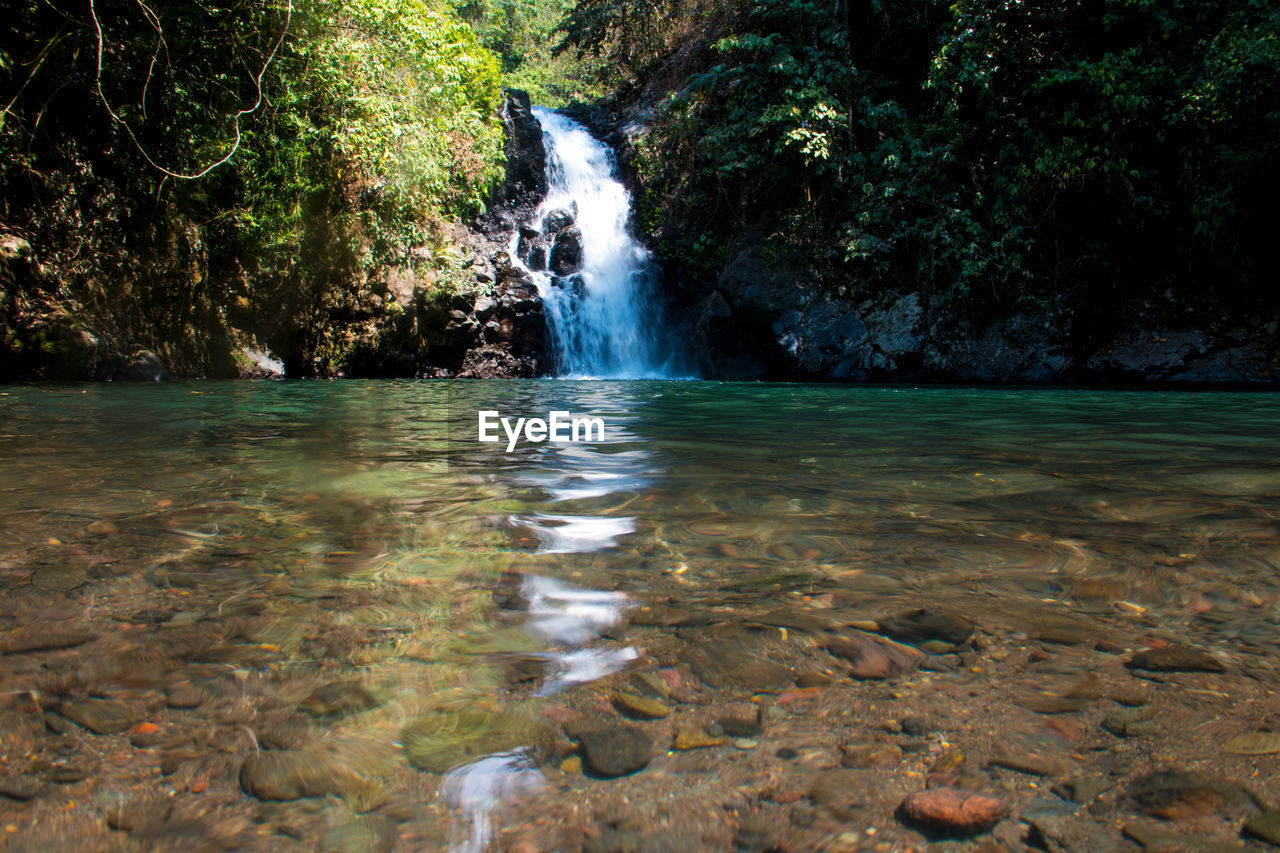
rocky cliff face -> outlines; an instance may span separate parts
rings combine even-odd
[[[923,291],[879,290],[872,281],[831,282],[802,264],[770,256],[768,225],[745,229],[717,278],[691,306],[696,332],[714,376],[733,379],[798,378],[874,381],[1037,383],[1215,383],[1256,384],[1280,382],[1280,318],[1191,311],[1171,299],[1150,299],[1127,307],[1124,316],[1102,323],[1065,295],[1047,306],[991,306],[980,316],[967,315],[961,306],[940,303]]]

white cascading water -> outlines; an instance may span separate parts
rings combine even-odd
[[[536,284],[544,307],[559,375],[569,378],[663,378],[672,375],[671,346],[660,346],[661,306],[656,298],[650,253],[628,233],[631,197],[615,175],[612,151],[577,122],[543,107],[533,108],[542,127],[547,154],[548,192],[525,236],[516,235],[511,255],[526,261],[526,268]],[[573,218],[570,227],[580,232],[581,257],[556,269],[554,224],[567,220],[566,214]],[[537,229],[544,253],[536,260],[522,243]]]

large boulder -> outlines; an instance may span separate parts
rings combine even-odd
[[[561,276],[566,276],[576,272],[582,268],[583,250],[581,231],[575,226],[565,228],[557,233],[549,255],[548,267],[554,273]]]
[[[478,222],[479,227],[488,234],[511,233],[516,223],[529,221],[547,192],[546,167],[546,153],[541,125],[533,114],[528,93],[511,88],[507,93],[501,116],[505,133],[504,151],[506,158],[504,178],[492,195],[487,211]]]

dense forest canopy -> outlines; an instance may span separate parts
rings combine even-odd
[[[1264,215],[1277,191],[1280,136],[1280,8],[1263,0],[1093,0],[1089,2],[872,2],[868,0],[741,0],[737,2],[580,0],[562,26],[562,47],[601,57],[614,69],[612,85],[655,108],[657,129],[648,138],[641,169],[651,224],[687,261],[714,267],[739,229],[766,211],[784,221],[794,246],[824,259],[954,296],[1040,299],[1063,287],[1118,289],[1166,285],[1264,297],[1277,257]]]

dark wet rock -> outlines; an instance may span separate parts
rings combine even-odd
[[[168,708],[178,710],[189,710],[199,707],[205,699],[203,691],[188,684],[171,687],[166,695],[166,704]]]
[[[377,698],[364,686],[356,682],[342,681],[323,685],[317,688],[299,704],[299,709],[314,717],[333,717],[342,716],[370,709],[377,706]]]
[[[1237,817],[1251,806],[1251,798],[1238,784],[1227,780],[1198,773],[1178,770],[1162,770],[1140,777],[1129,786],[1127,794],[1135,809],[1145,814],[1166,820],[1178,820],[1199,818],[1217,814],[1224,817]]]
[[[879,621],[879,632],[896,640],[914,644],[923,643],[932,640],[941,640],[956,646],[964,643],[973,635],[974,626],[970,620],[957,614],[935,609],[917,609],[896,614]]]
[[[1216,658],[1202,651],[1181,645],[1170,645],[1164,647],[1146,650],[1135,654],[1126,665],[1131,668],[1157,672],[1195,672],[1222,673],[1226,671],[1225,665]]]
[[[573,212],[567,209],[558,209],[548,213],[543,222],[543,232],[547,235],[554,235],[567,228],[575,224],[575,217]]]
[[[775,751],[776,757],[786,760],[791,760],[796,758],[799,753],[794,748],[788,747],[782,747]]]
[[[671,707],[659,700],[647,698],[624,692],[616,692],[611,697],[612,704],[624,715],[642,719],[660,719],[670,715]]]
[[[350,785],[350,778],[339,772],[319,754],[301,751],[268,751],[249,755],[242,764],[239,776],[240,785],[245,792],[261,800],[285,801],[340,793]]]
[[[25,801],[37,797],[45,789],[45,783],[40,779],[34,776],[23,774],[17,775],[6,775],[0,776],[0,795],[19,801]]]
[[[495,188],[489,211],[482,219],[481,226],[496,233],[514,222],[525,222],[536,210],[547,190],[546,171],[546,153],[541,125],[534,115],[528,94],[519,90],[508,90],[501,114],[505,132],[504,152],[506,159],[504,180]]]
[[[126,358],[122,366],[114,372],[115,378],[131,382],[149,382],[160,381],[166,378],[168,374],[163,361],[157,354],[149,350],[143,349],[135,352]]]
[[[751,737],[758,734],[762,731],[762,725],[757,717],[724,716],[717,721],[723,732],[731,736],[740,738]]]
[[[1004,800],[987,794],[955,788],[937,788],[909,794],[896,809],[897,818],[907,825],[937,836],[952,837],[966,837],[988,832],[1008,814],[1009,808]]]
[[[612,778],[630,774],[643,768],[649,763],[653,750],[653,742],[642,730],[633,726],[622,725],[577,732],[585,767],[597,776]]]
[[[581,270],[583,251],[581,231],[576,226],[567,228],[557,234],[549,255],[548,268],[557,275],[566,276]]]
[[[438,711],[408,723],[400,736],[409,762],[420,770],[443,774],[456,767],[490,754],[524,749],[537,761],[543,761],[550,755],[555,733],[541,721],[511,713],[475,711],[455,712]]]
[[[1117,736],[1125,738],[1139,736],[1153,733],[1155,729],[1154,721],[1156,717],[1155,707],[1148,705],[1144,706],[1118,709],[1107,714],[1102,723],[1103,728]]]
[[[53,650],[75,647],[94,639],[95,635],[89,628],[74,623],[58,622],[47,622],[17,628],[0,637],[0,654]]]
[[[1264,812],[1254,816],[1246,822],[1244,829],[1246,835],[1266,841],[1271,844],[1280,847],[1280,810],[1273,810]]]
[[[827,651],[848,662],[847,672],[850,677],[866,680],[879,680],[892,678],[913,670],[923,657],[917,650],[861,633],[850,633],[845,635],[832,637],[827,641]]]
[[[61,715],[96,734],[117,734],[125,731],[145,717],[141,711],[126,703],[113,700],[94,699],[64,703],[58,710]]]

